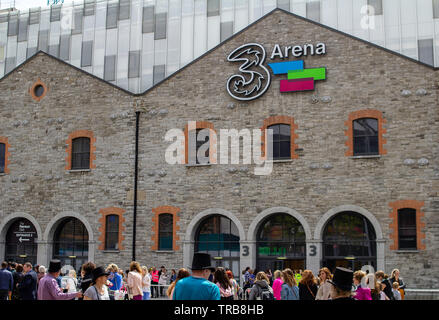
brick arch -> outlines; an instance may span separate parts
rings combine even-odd
[[[297,159],[299,156],[295,153],[295,149],[299,147],[295,143],[295,139],[299,138],[295,131],[298,127],[294,122],[294,118],[290,116],[282,115],[272,116],[265,119],[261,128],[262,135],[261,140],[262,156],[265,160],[265,129],[272,125],[277,124],[285,124],[290,125],[290,154],[291,159]]]
[[[361,110],[355,111],[350,113],[347,121],[345,121],[345,126],[348,128],[345,130],[345,134],[348,138],[344,145],[348,146],[348,150],[345,152],[345,156],[354,156],[353,143],[353,121],[363,118],[373,118],[378,120],[378,137],[379,155],[383,155],[387,154],[387,150],[383,148],[387,141],[383,136],[387,131],[382,125],[387,122],[385,118],[383,118],[382,112],[378,110],[370,109]]]
[[[424,201],[410,200],[397,200],[399,201],[390,202],[389,207],[393,209],[389,216],[392,220],[389,226],[390,230],[392,231],[389,237],[394,242],[390,246],[390,250],[399,250],[398,237],[399,239],[398,230],[398,210],[406,208],[415,209],[416,211],[416,218],[417,250],[426,250],[426,245],[422,241],[426,237],[424,232],[422,230],[426,227],[425,223],[421,221],[425,214],[420,210],[424,205]]]
[[[65,159],[66,160],[66,164],[65,169],[67,170],[71,170],[71,166],[72,146],[72,141],[77,138],[84,137],[86,137],[90,139],[90,169],[93,169],[97,167],[94,163],[93,165],[93,160],[96,160],[96,154],[95,156],[96,146],[95,148],[96,139],[94,136],[93,131],[87,130],[77,130],[69,134],[67,141],[66,139],[67,148],[66,151],[67,155]]]
[[[48,88],[44,82],[43,83],[39,77],[36,82],[33,83],[29,90],[29,92],[32,98],[38,102],[44,98],[48,91]],[[34,91],[35,89],[38,85],[41,85],[44,89],[43,93],[40,97],[36,96]]]
[[[115,207],[109,207],[107,208],[103,208],[98,211],[101,215],[99,220],[100,226],[98,230],[100,234],[98,241],[100,241],[99,250],[105,250],[105,239],[106,233],[105,235],[106,225],[106,216],[111,215],[117,215],[119,218],[119,226],[118,247],[120,251],[125,249],[122,243],[125,238],[123,235],[123,231],[125,231],[125,227],[123,225],[125,219],[122,215],[127,211],[123,209]]]
[[[10,162],[9,158],[11,154],[10,153],[8,150],[11,146],[8,142],[8,137],[0,136],[0,143],[6,144],[5,145],[5,163],[4,172],[5,174],[9,174],[10,172],[10,170],[8,166],[10,163]]]
[[[188,164],[188,130],[205,129],[210,129],[210,133],[209,140],[210,144],[209,151],[210,164],[217,164],[217,138],[216,131],[212,122],[206,121],[192,121],[188,123],[190,124],[186,124],[184,129],[185,141],[185,163]]]
[[[152,233],[153,233],[151,240],[153,241],[153,246],[152,244],[151,250],[158,250],[159,240],[159,214],[173,214],[173,251],[177,251],[181,248],[175,243],[180,240],[180,239],[176,232],[180,230],[180,228],[177,223],[180,219],[177,214],[180,210],[180,208],[171,206],[158,206],[160,207],[153,208],[152,211],[154,215],[152,219],[153,223]]]

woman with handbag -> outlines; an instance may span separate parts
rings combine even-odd
[[[133,296],[133,300],[142,300],[143,296],[142,281],[142,270],[139,263],[135,261],[131,261],[129,271],[127,279],[127,285],[129,289],[129,294],[130,292]]]
[[[316,298],[317,293],[318,289],[317,286],[317,282],[311,270],[304,270],[302,274],[302,278],[299,284],[299,292],[300,300],[315,300]]]
[[[106,284],[108,279],[109,273],[105,271],[104,267],[96,267],[92,272],[92,285],[85,291],[84,296],[84,300],[110,300],[110,298]]]

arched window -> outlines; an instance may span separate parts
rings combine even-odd
[[[209,153],[210,149],[209,140],[209,129],[196,129],[196,132],[194,138],[195,141],[192,139],[189,140],[189,150],[194,150],[193,148],[191,149],[192,144],[195,143],[195,148],[196,152],[195,155],[191,154],[189,154],[189,163],[191,163],[191,160],[196,162],[194,163],[199,164],[208,164],[209,162]],[[204,153],[201,151],[199,155],[200,148],[204,148]],[[191,132],[189,132],[189,137],[192,137]],[[205,130],[202,132],[200,131]],[[204,147],[202,146],[205,145]]]
[[[417,250],[417,237],[416,214],[416,209],[408,208],[403,208],[398,210],[398,241],[400,250]]]
[[[173,215],[168,213],[164,213],[159,215],[159,243],[158,250],[172,250],[173,248]]]
[[[6,147],[4,143],[0,143],[0,173],[4,173],[5,171],[5,165],[6,151]]]
[[[72,153],[71,168],[72,170],[77,169],[90,169],[90,138],[86,137],[80,137],[72,140]]]
[[[363,155],[378,155],[379,153],[378,120],[373,118],[362,118],[353,121],[353,148],[354,156]]]
[[[119,250],[119,216],[117,215],[107,215],[105,218],[105,250]]]
[[[291,126],[287,124],[275,124],[267,127],[273,130],[273,140],[272,159],[275,160],[291,159]]]

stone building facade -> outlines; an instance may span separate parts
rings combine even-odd
[[[37,263],[46,264],[53,255],[55,231],[65,217],[75,217],[83,223],[88,233],[88,258],[102,265],[113,261],[125,268],[133,256],[133,212],[136,112],[139,116],[138,179],[136,230],[136,259],[146,265],[177,267],[190,265],[193,251],[202,250],[200,235],[210,236],[199,227],[211,216],[223,216],[222,224],[228,223],[240,245],[214,249],[232,257],[215,257],[218,266],[227,260],[235,273],[247,266],[259,269],[261,252],[258,240],[262,225],[273,215],[281,213],[294,218],[303,228],[303,266],[315,272],[326,262],[324,234],[330,220],[342,212],[354,212],[367,220],[375,235],[373,261],[374,267],[389,273],[397,267],[410,286],[422,288],[437,287],[439,184],[438,159],[439,124],[438,102],[439,74],[436,69],[295,15],[277,9],[142,94],[134,95],[115,87],[43,53],[37,54],[0,81],[0,138],[7,139],[8,171],[1,175],[0,254],[5,255],[7,230],[16,219],[25,218],[34,224],[37,235]],[[212,164],[208,165],[168,164],[164,157],[171,142],[164,140],[169,129],[184,130],[189,121],[196,121],[196,128],[251,130],[278,123],[289,123],[294,141],[290,159],[274,162],[271,175],[254,175],[255,164]],[[326,54],[301,56],[307,68],[326,67],[326,79],[315,83],[315,90],[295,92],[280,92],[280,82],[287,76],[271,74],[271,85],[262,97],[249,101],[237,101],[226,90],[227,79],[238,72],[239,64],[227,61],[227,56],[235,49],[247,43],[260,43],[267,52],[266,64],[284,60],[268,58],[273,47],[325,43]],[[377,118],[379,152],[373,156],[354,156],[352,121],[362,118]],[[411,208],[416,214],[416,249],[400,250],[398,243],[398,209]],[[86,170],[71,170],[69,166],[72,138],[90,137],[92,166]],[[105,250],[105,218],[108,213],[119,216],[118,250]],[[160,214],[169,214],[171,235],[168,249],[164,250],[159,243]],[[38,80],[45,85],[44,97],[38,101],[30,94]],[[275,266],[286,266],[282,254],[277,254]],[[345,257],[342,263],[347,263],[356,257]]]

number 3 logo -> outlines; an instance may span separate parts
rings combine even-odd
[[[242,255],[244,256],[248,256],[249,254],[249,247],[247,246],[243,246],[243,251]]]
[[[270,85],[270,74],[267,68],[263,64],[265,60],[266,54],[264,47],[262,45],[255,43],[250,43],[239,47],[232,51],[226,59],[230,62],[243,62],[239,68],[240,74],[231,75],[227,82],[227,91],[234,99],[247,101],[255,99],[263,95]]]
[[[310,248],[310,254],[308,255],[312,256],[316,256],[317,252],[316,251],[317,249],[315,245],[311,245]]]

